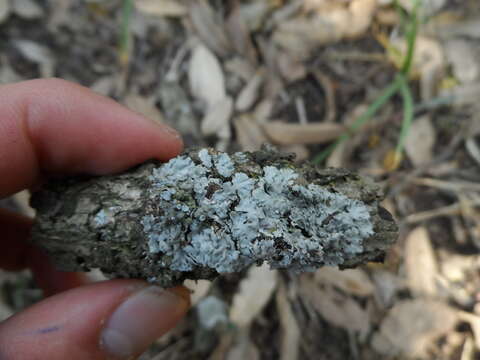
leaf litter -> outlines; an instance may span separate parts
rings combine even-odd
[[[257,149],[265,142],[273,143],[283,150],[295,152],[300,160],[312,159],[341,134],[349,133],[350,139],[337,147],[327,160],[328,166],[347,167],[376,178],[386,190],[388,205],[403,228],[401,237],[382,265],[368,264],[362,268],[346,270],[327,268],[300,277],[256,267],[243,274],[226,276],[214,282],[188,283],[194,297],[192,314],[206,311],[215,322],[208,330],[204,318],[193,315],[141,356],[143,360],[204,358],[221,359],[471,359],[480,355],[480,256],[479,194],[480,168],[480,139],[479,124],[480,72],[478,65],[480,10],[476,1],[424,0],[420,12],[422,16],[410,79],[415,101],[415,119],[405,141],[406,154],[395,171],[387,171],[381,164],[386,153],[396,147],[402,121],[402,98],[393,98],[363,126],[353,132],[352,125],[395,76],[407,45],[401,16],[410,10],[412,2],[400,0],[400,13],[391,0],[292,0],[206,1],[137,0],[131,24],[132,49],[126,76],[118,60],[117,40],[122,29],[120,1],[11,0],[0,2],[0,25],[4,42],[0,47],[0,82],[7,83],[38,77],[56,76],[77,82],[122,102],[133,110],[179,129],[187,146],[213,146],[232,151]],[[0,316],[6,317],[39,298],[27,274],[17,276],[1,273],[0,278]],[[14,199],[24,210],[26,205],[23,195]]]

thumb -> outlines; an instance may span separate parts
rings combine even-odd
[[[154,341],[175,325],[187,311],[189,304],[188,290],[182,287],[165,290],[138,280],[112,280],[89,285],[73,289],[48,298],[13,316],[0,324],[0,359],[21,360],[37,359],[64,360],[81,360],[132,359],[142,353]]]

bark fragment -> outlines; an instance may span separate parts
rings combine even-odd
[[[37,219],[32,232],[32,241],[47,250],[60,269],[71,271],[99,268],[112,276],[144,278],[164,286],[172,286],[186,279],[210,279],[220,274],[240,271],[252,264],[266,262],[273,268],[289,269],[297,272],[310,271],[324,265],[337,265],[341,267],[352,267],[370,260],[378,260],[397,237],[397,226],[388,212],[379,206],[381,195],[378,187],[370,180],[342,169],[321,169],[309,164],[295,165],[291,155],[279,153],[265,146],[261,151],[228,154],[209,149],[189,150],[165,164],[151,161],[121,174],[101,177],[81,177],[52,181],[32,197],[32,206],[37,209]]]

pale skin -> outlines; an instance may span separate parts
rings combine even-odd
[[[0,268],[11,271],[31,268],[36,280],[48,297],[42,301],[0,323],[0,359],[19,360],[28,359],[73,360],[134,359],[146,349],[149,344],[172,328],[185,314],[189,305],[189,295],[185,288],[179,287],[167,292],[139,280],[114,280],[91,284],[83,274],[56,271],[42,252],[28,244],[28,238],[32,220],[0,209]],[[0,86],[0,199],[24,189],[35,189],[48,177],[78,174],[106,174],[118,172],[149,159],[154,158],[165,161],[180,153],[183,145],[179,135],[172,129],[144,118],[109,99],[95,94],[86,88],[56,79],[29,81],[17,84]]]

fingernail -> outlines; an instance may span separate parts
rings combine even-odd
[[[165,290],[156,286],[149,286],[135,293],[126,299],[113,313],[106,323],[106,325],[101,334],[100,341],[101,346],[107,354],[115,359],[128,359],[143,352],[150,344],[173,327],[186,311],[188,307],[188,301],[180,294]]]

